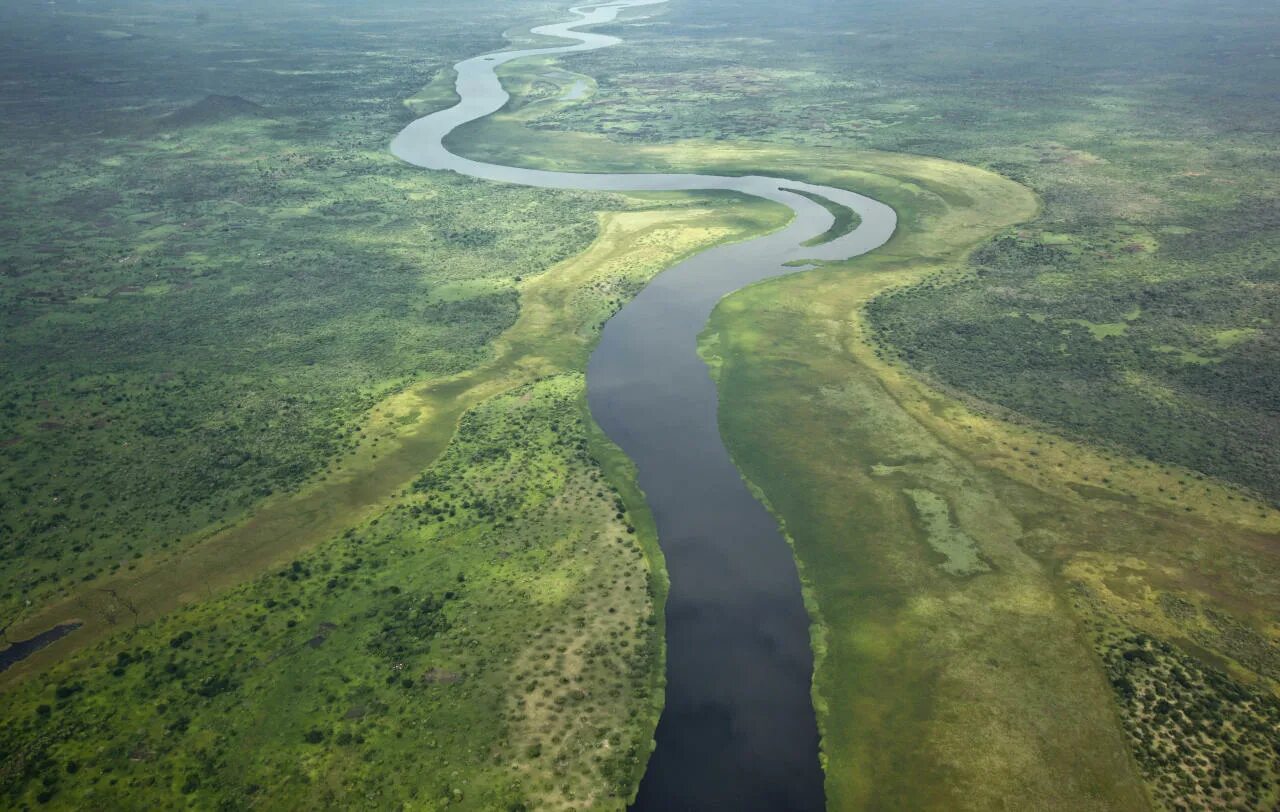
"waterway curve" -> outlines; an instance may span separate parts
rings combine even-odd
[[[623,9],[660,4],[667,0],[618,0],[573,8],[574,20],[533,28],[535,34],[572,40],[574,44],[484,54],[456,64],[458,104],[410,123],[392,140],[391,152],[408,163],[492,181],[555,189],[610,191],[732,191],[778,202],[795,212],[787,228],[744,242],[716,247],[665,270],[607,322],[587,368],[588,401],[594,419],[636,464],[639,482],[654,515],[671,582],[667,603],[667,702],[656,733],[656,746],[635,804],[635,809],[821,810],[824,805],[817,730],[810,694],[813,664],[809,628],[793,557],[773,518],[750,493],[719,437],[716,389],[697,351],[697,337],[719,299],[753,282],[797,271],[797,263],[851,258],[885,244],[897,225],[892,208],[849,190],[774,177],[655,173],[570,173],[500,165],[472,160],[448,151],[444,139],[458,127],[497,112],[510,100],[495,70],[514,59],[589,51],[621,43],[618,37],[576,30],[615,21]],[[829,210],[797,189],[853,209],[862,219],[855,230],[818,246],[803,245],[828,230],[835,220]]]

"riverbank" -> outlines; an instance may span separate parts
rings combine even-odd
[[[1015,799],[1036,809],[1138,809],[1200,789],[1180,785],[1173,764],[1218,764],[1225,745],[1212,731],[1217,717],[1252,730],[1277,718],[1273,679],[1240,625],[1240,639],[1206,629],[1232,615],[1266,625],[1264,602],[1249,596],[1276,567],[1273,544],[1280,518],[1239,492],[1185,471],[1068,440],[1037,427],[985,415],[890,356],[867,323],[865,306],[886,292],[907,285],[942,285],[965,274],[964,257],[984,235],[1036,213],[1030,196],[989,176],[964,229],[914,217],[902,206],[902,228],[888,250],[848,263],[756,285],[723,300],[702,338],[704,351],[718,373],[722,430],[736,462],[786,523],[812,603],[821,619],[815,701],[821,712],[829,808],[989,809]],[[1165,679],[1176,671],[1188,686],[1178,701],[1190,710],[1178,730],[1198,742],[1187,756],[1164,751],[1152,722]],[[1225,792],[1269,800],[1267,738],[1249,736],[1236,763],[1246,765]],[[1199,654],[1191,659],[1164,642],[1179,641]],[[975,169],[967,188],[982,190],[984,178]]]
[[[484,809],[535,799],[551,804],[592,797],[597,807],[622,808],[638,786],[662,700],[662,606],[667,584],[653,526],[627,459],[593,426],[587,413],[582,372],[601,325],[623,298],[687,253],[778,227],[784,220],[776,207],[739,201],[727,218],[723,198],[659,195],[629,211],[605,213],[593,248],[522,284],[522,317],[499,343],[498,363],[471,376],[446,398],[438,389],[406,393],[378,410],[386,424],[410,432],[434,425],[452,435],[442,453],[356,518],[328,537],[284,536],[275,548],[282,558],[246,581],[124,628],[101,626],[50,663],[33,656],[26,676],[6,687],[5,751],[22,754],[3,786],[9,797],[33,799],[52,788],[60,805],[112,806],[150,797],[159,805],[174,795],[295,806],[323,804],[330,793],[375,793],[384,798],[443,797]],[[414,770],[425,750],[449,770]],[[448,416],[459,400],[467,404],[458,420]]]
[[[588,397],[593,417],[635,463],[639,484],[654,515],[668,570],[666,703],[656,732],[656,748],[635,801],[637,809],[668,809],[678,805],[756,810],[818,810],[824,806],[816,724],[810,699],[812,653],[807,645],[809,624],[791,557],[772,518],[752,496],[723,448],[715,418],[717,397],[696,350],[696,337],[718,299],[752,281],[788,273],[797,262],[847,258],[877,248],[891,237],[897,217],[890,208],[849,190],[754,175],[568,172],[482,162],[453,153],[447,145],[456,129],[500,111],[510,99],[497,71],[510,62],[599,49],[619,43],[616,38],[576,30],[613,21],[622,8],[655,4],[644,0],[576,11],[579,21],[534,28],[535,35],[577,40],[576,44],[485,55],[455,65],[458,104],[413,122],[392,141],[392,153],[424,169],[449,170],[487,180],[550,188],[602,191],[722,189],[783,203],[793,211],[794,221],[778,232],[705,252],[663,272],[607,323],[588,367]],[[744,668],[756,674],[752,681],[741,680]]]

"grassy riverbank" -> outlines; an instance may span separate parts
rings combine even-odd
[[[820,619],[818,680],[831,807],[987,808],[1011,797],[1038,808],[1142,808],[1149,797],[1161,807],[1181,799],[1264,807],[1276,799],[1276,676],[1268,595],[1279,573],[1272,545],[1280,519],[1239,492],[1193,475],[979,415],[878,357],[862,308],[879,293],[948,268],[888,254],[763,284],[728,298],[717,311],[704,339],[719,371],[723,430],[737,461],[786,523]]]
[[[13,638],[77,614],[87,626],[4,676],[1,789],[12,806],[221,806],[620,807],[638,782],[660,701],[662,562],[626,462],[584,416],[582,367],[599,325],[661,268],[700,248],[778,226],[777,208],[714,196],[626,197],[533,192],[418,172],[385,156],[408,95],[417,114],[449,101],[449,62],[499,45],[509,6],[310,15],[289,4],[254,17],[157,6],[129,14],[83,2],[76,12],[5,27],[4,302],[3,593]],[[1267,490],[1266,432],[1256,454],[1204,453],[1223,405],[1192,397],[1215,382],[1269,382],[1271,258],[1266,66],[1255,65],[1267,32],[1234,5],[1209,20],[1188,4],[1114,38],[1062,39],[1055,17],[1002,16],[994,32],[971,26],[970,9],[812,8],[798,27],[794,8],[750,2],[728,20],[707,5],[675,4],[620,50],[504,69],[517,98],[504,113],[457,134],[469,157],[556,169],[760,172],[848,187],[893,204],[904,226],[875,256],[759,285],[724,301],[702,347],[720,379],[724,435],[743,470],[785,522],[804,573],[820,662],[815,683],[832,808],[1275,806],[1278,655],[1276,512],[1205,474]],[[1270,390],[1253,387],[1226,417],[1247,436]],[[1197,75],[1242,89],[1207,106]],[[1132,442],[1148,413],[1158,414],[1155,453]],[[1035,189],[956,162],[901,154],[914,150],[986,165]],[[529,20],[557,18],[560,8],[538,1],[515,10]],[[1077,426],[1054,417],[1066,394],[1082,405]],[[1186,28],[1212,24],[1214,35],[1188,44]],[[1076,51],[1107,55],[1095,73]],[[1071,363],[1051,366],[1060,336]],[[1213,270],[1220,255],[1250,271]],[[1234,231],[1219,211],[1247,212]],[[1028,369],[1043,386],[1014,385]]]
[[[348,19],[323,54],[286,59],[264,17],[192,19],[167,9],[134,18],[89,7],[59,20],[18,16],[5,69],[34,77],[8,85],[4,271],[6,433],[4,626],[14,640],[71,616],[85,621],[77,632],[5,673],[2,793],[12,806],[239,805],[318,806],[337,803],[514,808],[522,804],[621,807],[639,782],[661,701],[663,572],[653,530],[627,464],[586,417],[581,371],[600,324],[659,270],[700,249],[778,226],[777,208],[714,196],[617,197],[530,192],[423,173],[385,155],[422,58],[421,13]],[[456,34],[436,64],[500,44],[481,8],[430,21],[432,38]],[[65,86],[30,70],[31,46],[55,35],[62,67],[91,74],[108,57],[107,78]],[[323,15],[294,33],[303,40],[331,36]],[[164,50],[181,41],[190,61],[174,68]],[[144,36],[99,34],[105,20]],[[371,61],[366,37],[383,39]]]
[[[787,523],[826,631],[825,660],[818,675],[832,807],[988,808],[1001,803],[1064,808],[1274,805],[1277,695],[1276,513],[1263,499],[1274,494],[1274,259],[1274,24],[1252,3],[1163,5],[1161,10],[1021,3],[871,6],[743,4],[731,18],[690,2],[635,33],[636,51],[587,54],[572,67],[596,78],[589,101],[523,116],[541,150],[562,136],[592,160],[608,160],[610,141],[632,146],[645,163],[681,151],[672,138],[700,144],[705,165],[729,172],[742,165],[720,162],[727,142],[801,146],[834,162],[868,148],[937,155],[996,170],[1036,190],[1043,207],[936,240],[898,189],[859,185],[904,212],[904,233],[887,249],[850,266],[778,280],[728,298],[714,318],[704,350],[721,369],[722,427],[743,468]],[[494,120],[492,155],[515,156]],[[975,195],[950,202],[981,212],[994,201]]]
[[[777,227],[776,207],[692,196],[668,197],[605,216],[591,249],[522,284],[520,318],[495,344],[495,361],[469,374],[395,395],[373,411],[380,431],[366,431],[377,451],[352,460],[297,496],[283,498],[179,559],[143,561],[140,575],[117,585],[123,599],[87,616],[73,655],[53,648],[5,675],[11,679],[37,667],[40,674],[8,688],[7,790],[15,800],[48,794],[67,804],[111,804],[124,795],[194,793],[207,801],[311,804],[359,794],[391,800],[448,801],[456,790],[477,809],[529,799],[619,806],[638,783],[661,701],[661,603],[665,582],[651,524],[622,457],[587,422],[580,372],[600,324],[653,274],[690,252],[722,240]],[[424,773],[384,768],[424,746],[442,751],[442,767]],[[444,454],[416,480],[412,461],[431,458],[436,443]],[[242,774],[236,753],[252,751],[262,764]],[[442,602],[439,621],[423,618],[427,599]],[[318,668],[333,652],[341,650],[340,667]],[[379,641],[396,636],[393,652]]]

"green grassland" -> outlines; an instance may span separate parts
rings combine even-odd
[[[4,578],[6,611],[26,600],[40,601],[67,584],[108,575],[133,560],[214,523],[229,521],[274,491],[294,491],[329,460],[360,448],[359,415],[411,381],[457,373],[489,358],[493,339],[516,318],[517,282],[586,247],[596,230],[593,209],[610,205],[582,198],[547,199],[524,190],[499,189],[447,178],[423,182],[383,155],[368,151],[337,171],[305,165],[310,157],[285,154],[258,126],[206,126],[137,154],[77,185],[76,197],[111,188],[127,190],[109,211],[124,219],[159,182],[190,182],[193,171],[218,177],[211,199],[186,206],[169,203],[144,226],[123,225],[118,236],[47,235],[42,228],[31,228],[7,247],[22,258],[37,255],[36,242],[66,240],[50,264],[15,260],[5,331],[10,373],[6,378],[5,514],[10,544],[5,560],[24,564]],[[67,222],[41,210],[39,188],[53,179],[36,176],[14,193],[15,203],[55,230]],[[275,182],[257,183],[277,160],[290,195],[249,199]],[[225,182],[244,188],[240,202],[223,201]]]
[[[294,492],[334,459],[360,450],[362,418],[378,401],[410,384],[469,369],[491,357],[493,340],[517,318],[518,282],[584,249],[596,234],[596,212],[621,204],[598,196],[544,194],[417,172],[387,155],[386,140],[408,116],[398,101],[415,87],[424,22],[419,15],[373,58],[364,47],[390,36],[397,17],[364,19],[355,33],[324,17],[295,36],[326,51],[294,48],[288,57],[267,53],[288,45],[289,9],[248,19],[231,8],[200,23],[189,10],[139,4],[128,12],[101,3],[59,17],[12,7],[5,61],[4,199],[0,203],[0,311],[4,372],[1,379],[0,606],[6,625],[24,608],[130,568],[146,555],[178,547],[240,517],[270,494]],[[439,62],[501,42],[494,32],[469,36],[471,21],[435,19]],[[135,36],[104,39],[107,22]],[[39,51],[49,41],[61,42],[54,54]]]
[[[359,800],[377,808],[438,808],[459,802],[476,809],[508,809],[541,799],[619,808],[639,780],[660,701],[662,573],[649,567],[631,515],[591,455],[582,375],[553,376],[488,400],[466,413],[448,450],[382,514],[250,584],[115,637],[6,695],[3,789],[9,804],[54,801],[64,807],[317,807]]]
[[[870,311],[882,339],[937,380],[1070,433],[1111,443],[1154,460],[1174,463],[1247,486],[1272,500],[1280,499],[1280,448],[1276,444],[1274,405],[1279,400],[1275,325],[1280,317],[1280,232],[1266,201],[1253,200],[1201,220],[1192,235],[1120,227],[1096,240],[1072,233],[1067,241],[1050,241],[1035,228],[1002,237],[977,252],[970,261],[971,276],[951,284],[928,282],[877,301]]]
[[[1069,809],[1215,807],[1269,808],[1280,796],[1276,766],[1277,658],[1274,589],[1280,566],[1274,547],[1280,517],[1241,492],[1187,471],[1093,448],[983,415],[920,383],[906,368],[880,360],[862,309],[881,292],[944,268],[885,254],[760,285],[726,299],[713,317],[703,351],[716,356],[724,433],[738,463],[782,520],[794,545],[818,627],[816,688],[831,808],[988,808],[1013,801],[1036,808]]]
[[[714,195],[629,197],[532,192],[417,172],[385,157],[385,139],[407,118],[451,101],[449,62],[500,45],[500,28],[559,13],[547,2],[415,12],[407,6],[314,19],[295,36],[288,10],[250,15],[141,4],[124,19],[105,6],[5,29],[11,115],[4,116],[3,306],[4,601],[17,638],[75,613],[87,626],[5,675],[2,787],[11,805],[320,806],[360,799],[377,808],[620,807],[637,785],[660,701],[662,561],[626,462],[584,416],[581,370],[600,324],[660,269],[701,248],[780,226],[778,208]],[[886,248],[861,260],[760,284],[721,303],[702,346],[720,383],[722,428],[737,462],[784,523],[802,569],[818,661],[814,687],[831,808],[1265,808],[1278,802],[1277,514],[1254,497],[1275,485],[1270,440],[1274,164],[1268,28],[1247,3],[1212,9],[1179,3],[1136,19],[1092,3],[1086,26],[1056,7],[874,6],[741,4],[733,12],[678,0],[606,52],[503,67],[514,100],[502,114],[458,131],[453,146],[471,157],[549,168],[767,173],[858,189],[896,207],[903,227]],[[24,65],[50,37],[65,43],[40,71]]]

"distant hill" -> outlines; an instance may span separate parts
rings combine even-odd
[[[265,108],[240,96],[212,94],[195,103],[155,119],[152,126],[156,131],[172,130],[198,126],[204,126],[243,117],[264,119],[271,118],[269,111]]]

